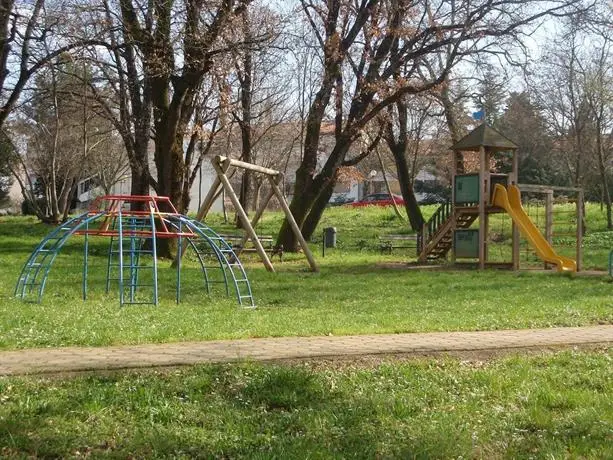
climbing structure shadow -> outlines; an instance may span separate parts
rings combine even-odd
[[[223,283],[227,295],[235,294],[240,306],[255,308],[251,286],[243,266],[231,246],[213,230],[205,224],[178,213],[168,197],[150,196],[108,195],[97,199],[90,210],[58,226],[43,239],[31,254],[22,269],[15,288],[15,296],[40,303],[52,265],[62,248],[72,235],[83,235],[82,297],[86,300],[88,288],[89,237],[107,237],[109,241],[106,275],[106,293],[117,285],[120,305],[131,304],[158,304],[158,260],[157,253],[158,241],[162,239],[176,239],[182,252],[193,251],[203,276],[205,290],[210,293],[212,284]],[[181,300],[181,258],[175,265],[176,281],[176,302]]]

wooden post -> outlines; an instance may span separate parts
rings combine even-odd
[[[553,226],[553,190],[549,190],[546,192],[545,203],[545,237],[547,241],[550,245],[552,244]]]
[[[216,177],[199,209],[196,216],[196,220],[201,221],[207,215],[215,200],[218,196],[221,189],[221,182],[218,177]]]
[[[584,218],[583,220],[584,210],[584,193],[581,189],[577,194],[576,215],[577,213],[576,244],[576,262],[577,272],[582,271],[583,245],[583,237],[584,231],[583,226]]]
[[[248,217],[243,208],[238,197],[235,193],[228,179],[225,174],[224,169],[227,170],[229,166],[229,162],[227,160],[223,162],[223,166],[217,161],[212,162],[214,167],[222,184],[229,196],[243,225],[243,227],[251,238],[256,250],[267,270],[271,272],[275,271],[273,266],[259,240],[250,222]],[[218,160],[219,156],[215,159]]]
[[[479,150],[480,156],[479,188],[480,192],[479,201],[479,269],[485,269],[485,261],[486,257],[485,248],[486,227],[485,210],[486,203],[489,202],[489,198],[487,194],[486,173],[486,152],[484,147],[480,146]]]
[[[553,222],[553,190],[547,190],[545,197],[545,238],[549,245],[552,246]],[[544,268],[547,269],[548,268],[548,264],[544,262]]]
[[[271,188],[269,192],[258,208],[254,217],[251,222],[252,227],[255,229],[268,204],[270,200],[274,194],[274,190]],[[235,251],[237,255],[240,255],[246,243],[249,239],[249,236],[246,232],[243,236],[239,245],[238,251]]]
[[[203,221],[213,204],[219,197],[221,194],[222,200],[225,219],[225,202],[224,189],[220,181],[219,177],[216,176],[213,183],[210,188],[196,215],[196,220]],[[229,165],[224,163],[217,163],[221,165],[228,178],[231,179],[236,171],[236,169],[230,170]],[[217,162],[217,159],[212,160]]]
[[[485,200],[484,225],[485,229],[484,236],[484,259],[483,264],[485,265],[489,259],[489,243],[488,239],[490,231],[489,220],[489,212],[488,210],[491,205],[491,174],[490,170],[491,152],[489,148],[485,148],[485,163],[484,167],[485,177],[484,183],[485,193]]]
[[[293,231],[301,246],[313,272],[319,272],[319,268],[302,234],[280,189],[278,185],[282,179],[282,175],[278,174],[276,177],[270,176],[270,184],[278,200]]]
[[[513,222],[512,229],[512,264],[513,270],[519,270],[520,266],[520,233],[517,225]]]
[[[512,267],[515,271],[519,270],[520,262],[520,233],[517,224],[512,220]],[[518,186],[518,174],[519,162],[517,150],[513,150],[512,157],[512,173],[509,179],[510,179],[511,184]],[[521,190],[520,192],[520,199],[521,197]]]
[[[512,171],[511,173],[510,180],[513,185],[517,185],[518,183],[518,178],[519,160],[517,150],[513,150],[512,155]]]
[[[452,158],[451,165],[452,163],[451,175],[452,173],[451,182],[451,208],[450,215],[453,220],[451,227],[451,234],[452,242],[450,260],[451,264],[455,264],[456,262],[455,234],[457,226],[456,210],[455,199],[455,185],[457,173],[456,151],[452,150]]]

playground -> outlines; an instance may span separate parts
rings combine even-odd
[[[613,232],[605,231],[604,213],[597,205],[573,202],[565,190],[542,187],[517,189],[511,173],[503,186],[482,169],[484,195],[463,202],[423,208],[428,223],[418,237],[407,232],[407,224],[387,207],[337,207],[327,209],[315,237],[301,254],[287,254],[273,266],[261,244],[253,253],[233,249],[221,235],[237,232],[220,214],[207,214],[206,223],[176,213],[163,198],[114,196],[103,198],[96,206],[53,230],[27,217],[0,218],[0,329],[0,353],[15,350],[62,353],[62,347],[98,347],[164,344],[173,364],[164,364],[144,347],[133,347],[130,360],[143,353],[143,366],[197,363],[180,357],[196,355],[197,341],[255,338],[240,343],[254,348],[238,356],[239,364],[199,364],[182,369],[142,370],[99,375],[94,348],[89,369],[97,369],[96,375],[49,379],[38,377],[0,377],[0,439],[2,456],[130,456],[299,457],[306,451],[325,457],[333,451],[344,457],[483,457],[544,455],[611,456],[611,374],[608,324],[613,324],[608,268]],[[544,344],[535,328],[555,334],[555,327],[600,325],[598,344],[571,351],[532,350],[537,355],[488,358],[486,353],[432,359],[384,355],[376,340],[395,342],[400,333],[439,332],[458,350],[464,349],[453,332],[481,332],[495,340],[497,330],[523,329],[506,334],[536,334],[534,344]],[[375,356],[335,360],[330,347],[312,361],[277,364],[249,363],[250,359],[281,359],[276,345],[296,336],[295,350],[307,349],[310,338],[355,349],[365,336]],[[278,194],[284,212],[257,212],[258,231],[245,224],[253,243],[258,234],[277,234],[287,210]],[[174,239],[183,256],[168,260],[155,258],[156,239]],[[328,227],[336,228],[336,245],[320,253]],[[220,185],[228,168],[240,164],[219,160]],[[129,204],[136,199],[145,204],[144,210],[133,211]],[[269,173],[274,192],[279,177]],[[475,175],[467,174],[460,181],[474,181]],[[221,342],[209,342],[213,354]],[[124,366],[117,361],[104,372]],[[526,346],[521,339],[509,348]],[[381,241],[396,242],[382,248]]]
[[[252,337],[472,330],[587,325],[611,322],[610,279],[606,272],[599,276],[569,276],[543,270],[537,261],[534,270],[509,271],[505,270],[405,270],[404,265],[417,259],[414,250],[397,250],[389,254],[380,252],[378,237],[383,234],[401,232],[406,225],[387,208],[330,208],[323,217],[322,226],[336,225],[339,245],[318,257],[321,273],[311,273],[302,256],[286,254],[282,263],[276,262],[277,273],[268,272],[254,253],[240,256],[252,285],[257,309],[252,311],[238,307],[235,296],[226,296],[224,284],[212,285],[212,294],[207,294],[198,260],[185,257],[182,270],[181,303],[177,304],[175,288],[176,271],[168,260],[159,263],[159,307],[151,305],[119,306],[117,291],[105,294],[108,239],[90,237],[88,291],[88,300],[82,301],[83,236],[73,236],[54,261],[41,303],[27,302],[14,297],[14,287],[24,261],[49,231],[48,227],[29,218],[6,218],[2,220],[0,283],[2,300],[0,322],[6,332],[2,336],[2,348],[14,348],[77,345],[102,345]],[[586,270],[606,270],[612,233],[604,231],[604,219],[597,205],[588,205],[586,210],[589,229],[584,246],[584,266]],[[261,232],[273,234],[281,223],[282,213],[270,213],[263,216]],[[230,224],[224,224],[219,215],[212,215],[207,224],[221,233],[233,231]],[[314,241],[313,252],[317,254],[321,241]]]
[[[233,458],[275,455],[286,458],[297,457],[304,451],[362,457],[405,457],[494,456],[565,455],[610,457],[611,353],[605,348],[483,360],[471,358],[405,359],[384,357],[346,361],[317,360],[310,363],[203,365],[180,369],[130,371],[107,375],[60,377],[0,377],[2,455],[159,457],[207,455]],[[50,229],[30,218],[2,218],[0,282],[0,346],[5,350],[52,347],[166,343],[233,338],[397,333],[402,332],[462,331],[612,324],[609,275],[589,276],[559,274],[534,261],[536,270],[459,270],[452,267],[424,270],[406,270],[417,254],[410,248],[381,253],[379,236],[402,233],[406,227],[389,208],[328,208],[321,227],[336,226],[339,244],[317,257],[320,273],[310,272],[302,255],[286,254],[274,273],[267,271],[255,253],[240,256],[252,286],[257,309],[240,308],[235,297],[226,295],[224,284],[213,285],[207,294],[197,257],[183,258],[181,302],[176,302],[176,270],[170,261],[159,261],[159,305],[119,305],[117,291],[105,292],[109,239],[89,237],[87,301],[82,299],[83,235],[71,237],[56,258],[40,303],[14,298],[14,286],[24,262]],[[600,207],[588,205],[585,210],[589,231],[584,240],[584,269],[605,271],[613,234],[606,231]],[[272,235],[281,223],[282,213],[267,213],[262,218],[260,232]],[[236,231],[213,213],[206,223],[222,234]],[[510,254],[505,250],[490,250],[491,256]],[[312,242],[313,253],[317,255],[321,240]]]

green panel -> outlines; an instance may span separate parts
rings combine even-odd
[[[479,182],[479,174],[470,174],[466,175],[455,175],[455,203],[458,204],[477,203],[479,200],[479,193],[480,189]]]
[[[479,229],[469,229],[467,230],[456,230],[454,234],[454,240],[455,254],[456,258],[479,258]]]

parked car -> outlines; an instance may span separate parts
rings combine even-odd
[[[332,200],[328,203],[328,206],[340,206],[355,202],[353,201],[355,200],[344,195],[338,195]]]
[[[350,204],[351,206],[355,207],[372,206],[370,205],[383,206],[389,206],[393,204],[393,202],[400,206],[404,206],[404,201],[402,196],[393,194],[391,196],[387,193],[376,193],[365,196],[362,200],[356,201]]]

